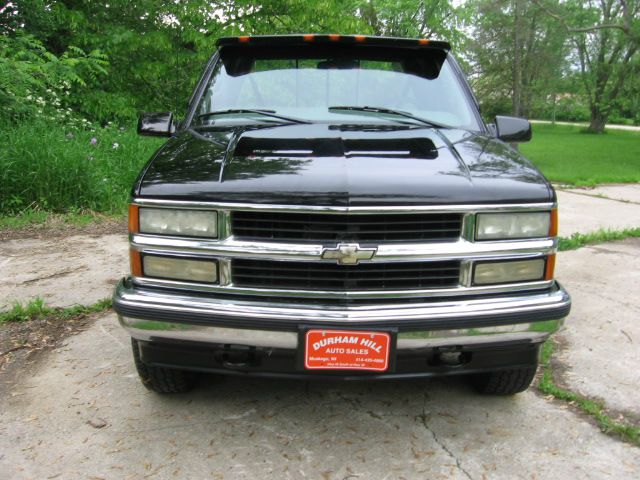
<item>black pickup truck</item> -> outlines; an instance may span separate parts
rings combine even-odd
[[[570,296],[554,279],[557,226],[557,199],[551,184],[510,144],[531,139],[531,126],[525,119],[497,117],[494,124],[484,124],[475,98],[446,41],[330,35],[295,35],[221,38],[194,93],[185,119],[178,124],[171,113],[144,114],[139,121],[139,134],[170,137],[145,166],[133,188],[129,215],[131,274],[116,286],[113,304],[121,323],[131,335],[135,363],[144,385],[157,392],[181,392],[194,387],[199,372],[311,379],[395,379],[466,373],[481,393],[511,394],[526,390],[535,375],[541,343],[560,327],[570,308]]]

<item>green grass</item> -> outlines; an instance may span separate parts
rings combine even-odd
[[[553,370],[550,362],[553,354],[554,346],[550,339],[543,345],[541,358],[542,370],[542,376],[538,385],[540,391],[555,398],[569,403],[577,407],[584,413],[593,417],[596,421],[603,432],[617,436],[624,441],[625,441],[640,447],[640,428],[623,422],[614,420],[606,414],[606,407],[602,402],[590,399],[568,390],[562,389],[555,384],[553,377]]]
[[[115,214],[102,214],[87,210],[79,210],[71,209],[66,213],[58,214],[39,209],[32,209],[30,208],[15,215],[0,215],[0,230],[13,230],[35,225],[66,225],[80,227],[107,220],[118,220],[126,218],[124,212]]]
[[[593,185],[603,183],[617,183],[640,182],[640,132],[610,130],[601,135],[582,133],[582,127],[542,124],[534,124],[532,141],[521,145],[521,150],[551,181],[579,185]]]
[[[10,310],[0,312],[0,325],[11,322],[20,322],[47,318],[56,320],[63,320],[89,314],[103,311],[111,307],[111,299],[104,299],[99,301],[92,305],[87,306],[77,305],[65,308],[47,306],[41,298],[36,298],[25,304],[19,302],[15,302]]]
[[[80,212],[86,210],[101,212],[123,212],[133,183],[142,167],[163,140],[138,137],[132,128],[122,131],[116,128],[99,129],[95,131],[70,131],[58,125],[38,122],[28,125],[24,124],[0,128],[0,214],[13,215],[30,211]],[[92,138],[96,139],[96,145],[91,144]]]
[[[586,234],[578,233],[574,233],[570,238],[560,237],[558,243],[558,250],[563,251],[576,249],[586,245],[603,243],[611,241],[621,240],[634,237],[640,237],[640,227],[632,228],[614,231],[610,230],[600,230]]]
[[[43,224],[50,218],[51,214],[48,212],[41,210],[35,210],[29,209],[14,215],[8,215],[0,216],[0,230],[5,229],[15,229],[24,227],[30,225],[39,224]]]

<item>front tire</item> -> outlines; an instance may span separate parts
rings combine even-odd
[[[138,342],[132,338],[131,341],[135,366],[141,381],[146,388],[158,393],[184,393],[193,389],[197,382],[199,376],[194,372],[168,368],[151,366],[143,362],[140,357],[140,352]]]
[[[513,395],[527,390],[534,378],[537,368],[537,364],[531,366],[504,370],[500,370],[479,374],[473,375],[473,384],[476,390],[480,393],[490,395]]]

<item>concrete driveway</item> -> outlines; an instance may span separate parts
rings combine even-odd
[[[36,363],[26,366],[18,384],[0,377],[2,400],[0,412],[0,478],[316,478],[320,479],[507,478],[640,478],[640,449],[601,432],[592,420],[564,403],[543,396],[534,389],[510,398],[478,397],[462,379],[367,383],[298,382],[229,378],[218,381],[207,377],[195,392],[177,396],[160,396],[146,391],[139,382],[132,364],[129,341],[111,313],[103,315],[87,330],[68,339],[62,347],[41,356]],[[556,274],[574,296],[574,307],[561,336],[559,381],[580,393],[603,399],[613,412],[633,421],[640,419],[639,354],[640,242],[635,239],[559,253]],[[78,237],[54,240],[12,240],[0,247],[5,262],[0,287],[0,299],[5,305],[16,299],[43,296],[52,304],[88,303],[109,295],[112,283],[126,270],[126,244],[122,236],[103,238]],[[617,222],[612,213],[626,207],[623,226],[640,226],[639,205],[578,193],[560,192],[562,235],[569,235],[572,221],[582,233]],[[79,245],[99,247],[93,255],[81,255]],[[586,213],[582,220],[566,214],[569,210]],[[25,271],[25,264],[42,267]]]

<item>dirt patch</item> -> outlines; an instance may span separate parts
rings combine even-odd
[[[127,234],[127,220],[123,217],[111,217],[98,215],[88,223],[83,225],[71,223],[63,215],[50,215],[44,223],[33,224],[17,227],[7,228],[9,227],[0,228],[0,240],[9,240],[27,238],[47,239],[80,235],[92,235]]]
[[[19,322],[11,322],[0,326],[0,396],[4,396],[6,389],[19,380],[18,374],[24,379],[25,371],[31,370],[43,357],[43,353],[58,347],[69,337],[84,331],[92,325],[98,317],[103,316],[105,312],[79,315],[77,317],[62,319],[52,316],[42,319]]]
[[[69,307],[75,305],[91,305],[102,299],[110,297],[118,280],[128,273],[128,241],[126,235],[74,235],[61,238],[30,238],[7,240],[0,243],[0,269],[3,274],[0,278],[0,310],[10,309],[14,302],[26,303],[37,297],[42,298],[49,307]]]

